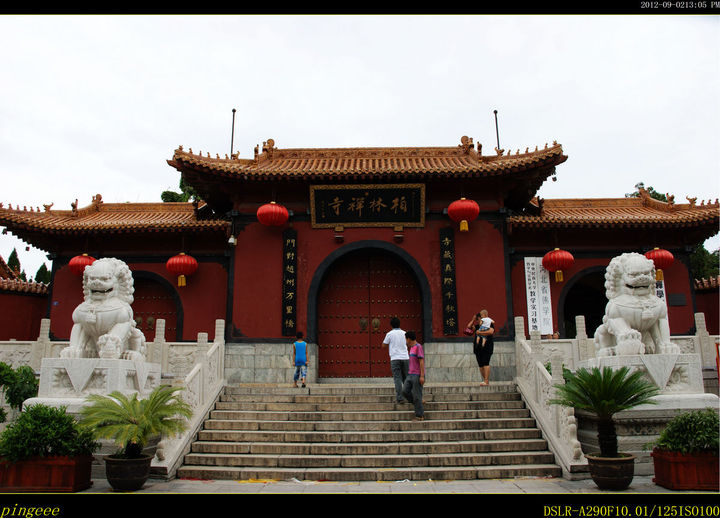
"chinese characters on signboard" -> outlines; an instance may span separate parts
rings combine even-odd
[[[458,315],[456,289],[455,257],[454,238],[454,232],[452,228],[441,228],[440,235],[441,272],[443,315],[443,331],[445,335],[456,335],[458,332]]]
[[[293,229],[289,228],[283,231],[283,273],[282,280],[283,284],[282,289],[282,322],[283,336],[295,336],[296,332],[297,308],[297,231]]]
[[[425,214],[425,184],[374,185],[318,185],[310,187],[310,197],[312,226],[317,228],[342,226],[349,227],[372,226],[423,226]]]
[[[524,260],[526,293],[528,317],[528,331],[539,330],[542,335],[549,335],[553,333],[552,305],[551,303],[550,282],[549,272],[542,265],[542,257],[526,257]]]
[[[656,280],[656,287],[655,285],[656,296],[659,298],[667,305],[666,293],[665,292],[664,280]]]

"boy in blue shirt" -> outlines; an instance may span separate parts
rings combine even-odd
[[[297,383],[298,379],[301,379],[302,386],[304,389],[307,372],[307,345],[303,338],[303,332],[298,332],[296,336],[297,338],[293,345],[293,356],[295,368],[294,378],[294,387],[298,387]]]

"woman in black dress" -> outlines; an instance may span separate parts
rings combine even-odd
[[[493,335],[495,331],[494,321],[487,331],[476,331],[476,334],[473,345],[473,351],[476,357],[482,379],[483,379],[482,385],[489,385],[490,369],[490,359],[493,353],[494,344],[493,343]],[[484,346],[482,344],[482,337],[486,338]]]

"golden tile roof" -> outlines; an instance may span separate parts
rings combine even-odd
[[[695,291],[707,291],[718,290],[720,286],[720,276],[716,276],[708,279],[704,278],[700,279],[695,279],[694,281]]]
[[[291,178],[314,179],[332,177],[350,178],[382,175],[396,178],[409,177],[418,178],[458,176],[463,177],[501,175],[547,166],[554,166],[565,161],[568,157],[562,154],[562,146],[554,142],[552,146],[545,144],[545,148],[505,154],[504,150],[496,151],[496,155],[486,156],[481,155],[481,144],[476,151],[472,138],[462,136],[461,144],[455,147],[379,147],[357,148],[313,148],[279,149],[274,146],[275,142],[271,139],[263,143],[262,153],[256,146],[254,159],[241,159],[235,154],[231,157],[220,158],[184,150],[181,145],[168,163],[180,170],[184,168],[222,177],[245,179],[274,179]]]
[[[0,255],[0,278],[8,279],[12,279],[17,278],[16,274],[7,264]]]
[[[31,281],[24,281],[18,277],[17,273],[10,268],[0,255],[0,291],[9,291],[27,293],[31,293],[48,294],[48,285],[42,283]]]
[[[665,226],[677,228],[713,225],[717,228],[720,212],[720,206],[717,199],[713,202],[702,202],[698,205],[694,199],[685,204],[675,204],[673,199],[666,203],[651,198],[642,190],[638,198],[586,199],[534,199],[527,213],[514,215],[509,218],[510,225],[514,228],[588,228],[611,227],[615,228],[630,227],[644,227]]]
[[[48,294],[48,285],[42,283],[31,281],[24,281],[20,279],[14,279],[0,278],[0,291],[8,291],[24,293]]]
[[[228,222],[220,220],[206,220],[198,219],[197,214],[198,207],[191,203],[104,203],[100,194],[93,198],[91,204],[83,208],[77,208],[77,201],[71,205],[71,210],[52,210],[50,205],[46,205],[43,211],[33,208],[5,207],[0,202],[0,224],[15,230],[51,232],[61,234],[80,234],[110,231],[137,232],[150,231],[156,232],[195,231],[226,229]]]

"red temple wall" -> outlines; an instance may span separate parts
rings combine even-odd
[[[709,334],[714,335],[720,334],[720,328],[719,317],[720,307],[719,294],[717,290],[713,291],[708,291],[696,292],[696,299],[697,311],[705,314],[706,327]]]
[[[177,278],[166,270],[164,263],[134,263],[127,263],[134,275],[141,272],[152,274],[167,281],[179,298],[183,315],[183,332],[179,340],[196,341],[198,332],[207,332],[211,341],[214,337],[215,319],[225,319],[227,294],[227,272],[220,264],[212,262],[200,262],[198,270],[187,278],[187,286],[177,287]],[[65,265],[56,271],[53,286],[50,318],[52,336],[61,340],[69,339],[72,323],[72,312],[83,301],[82,286],[82,278],[75,275],[70,271],[69,266]],[[166,336],[166,340],[174,342],[175,336]]]
[[[39,333],[41,319],[45,317],[48,299],[47,295],[29,294],[2,291],[0,295],[0,340],[8,340],[13,339],[21,341],[28,340],[37,340]]]
[[[333,229],[313,229],[308,221],[295,222],[292,227],[298,232],[297,321],[299,331],[306,331],[308,327],[308,301],[310,286],[318,267],[329,255],[345,245],[366,240],[383,241],[403,250],[413,257],[424,274],[430,287],[432,320],[432,334],[435,339],[443,339],[439,230],[448,226],[448,220],[428,220],[424,228],[404,228],[402,242],[395,242],[393,228],[345,228],[343,243],[335,242]],[[282,229],[251,223],[238,234],[235,261],[233,321],[238,335],[249,337],[281,338],[282,254]],[[455,231],[456,274],[459,328],[460,332],[472,315],[484,307],[488,309],[498,328],[506,326],[508,322],[504,268],[504,252],[501,233],[488,222],[478,220],[471,223],[469,232]]]

